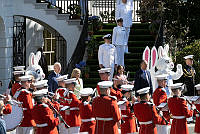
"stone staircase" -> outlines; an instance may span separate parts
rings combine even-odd
[[[135,72],[139,69],[139,65],[142,58],[142,55],[144,50],[147,45],[151,47],[152,46],[154,45],[155,39],[150,33],[149,29],[148,31],[149,24],[147,23],[134,23],[131,28],[128,44],[129,54],[125,54],[125,71],[130,71],[129,78],[130,81],[134,79]],[[96,50],[94,50],[94,54],[93,57],[88,58],[87,62],[87,66],[89,69],[89,78],[84,78],[83,76],[84,82],[84,87],[90,87],[95,88],[97,83],[100,80],[99,75],[97,70],[99,69],[98,62],[98,46]],[[104,42],[102,38],[105,34],[112,34],[112,29],[117,25],[115,24],[105,23],[107,24],[103,24],[103,29],[95,33],[97,34],[93,35],[95,39],[100,43],[98,44],[103,44]]]
[[[66,41],[67,43],[67,48],[66,57],[67,57],[66,61],[69,62],[70,58],[71,58],[74,51],[76,47],[80,37],[83,27],[83,25],[81,25],[81,19],[71,19],[69,18],[70,14],[62,14],[60,13],[58,8],[48,8],[48,3],[43,2],[41,3],[37,3],[36,0],[18,0],[13,6],[14,15],[19,16],[24,16],[40,24],[50,31],[51,32],[57,31]]]

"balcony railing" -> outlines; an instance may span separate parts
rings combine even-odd
[[[88,10],[89,15],[94,16],[99,16],[103,15],[104,16],[102,21],[104,22],[115,21],[115,17],[116,1],[119,1],[117,0],[45,0],[45,2],[49,2],[51,5],[56,7],[60,9],[59,12],[61,13],[65,13],[70,14],[70,18],[72,19],[83,18],[81,19],[85,18],[87,10],[85,9],[89,9]],[[142,0],[133,0],[133,13],[132,18],[133,22],[139,22],[140,20],[139,16],[137,14],[137,10],[139,10],[139,5],[141,1]]]
[[[89,15],[94,16],[100,16],[101,14],[104,15],[104,19],[101,21],[106,22],[112,21],[114,20],[115,22],[115,16],[116,2],[119,0],[89,0],[88,3],[88,5]],[[142,0],[133,0],[133,13],[132,18],[133,22],[139,22],[140,20],[139,16],[137,14],[137,10],[139,10],[139,5],[141,1]]]

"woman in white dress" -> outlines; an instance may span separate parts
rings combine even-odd
[[[79,100],[80,96],[80,92],[83,88],[83,81],[80,77],[81,73],[81,70],[77,68],[73,69],[71,76],[71,78],[76,78],[76,84],[75,88],[74,93],[77,97]]]
[[[123,20],[122,18],[118,18],[117,21],[117,27],[114,27],[113,32],[112,40],[112,44],[115,45],[117,53],[117,61],[118,65],[120,65],[124,66],[124,46],[128,45],[127,44],[126,37],[126,31],[124,27],[123,26]]]

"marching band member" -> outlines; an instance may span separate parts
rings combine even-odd
[[[12,102],[10,102],[11,100],[11,96],[10,95],[6,95],[6,98],[4,98],[4,107],[3,114],[10,114],[12,111],[12,107],[10,103]]]
[[[123,85],[121,86],[122,90],[123,97],[118,103],[119,107],[121,111],[122,120],[121,125],[121,134],[135,134],[137,131],[136,119],[134,113],[132,105],[128,100],[132,98],[129,97],[131,97],[131,93],[130,93],[132,90],[134,86],[132,85]]]
[[[19,76],[20,78],[23,74],[24,76],[25,71],[24,70],[25,66],[15,66],[17,67],[13,67],[15,71],[13,72],[14,78],[14,83],[12,85],[11,91],[11,95],[14,96],[14,94],[15,94],[17,90],[21,88],[21,86]]]
[[[165,88],[167,85],[167,76],[169,75],[165,74],[161,74],[163,75],[158,75],[156,76],[158,84],[158,88],[154,91],[153,96],[153,101],[155,105],[155,106],[159,106],[162,103],[167,103],[167,94]],[[157,130],[158,134],[168,134],[168,125],[157,125]],[[170,116],[169,111],[163,111],[163,115],[168,121],[169,123],[170,121]]]
[[[186,85],[187,91],[184,95],[189,96],[194,96],[195,94],[195,87],[194,89],[195,83],[195,75],[196,73],[194,68],[192,67],[193,63],[193,56],[195,55],[189,55],[184,57],[186,65],[183,70],[183,74],[182,79],[183,77],[183,83]]]
[[[98,55],[99,67],[102,68],[111,68],[111,72],[109,73],[111,73],[110,77],[110,81],[112,81],[113,76],[114,72],[114,68],[116,68],[118,63],[117,62],[117,52],[115,47],[112,43],[111,45],[111,36],[112,35],[108,34],[103,37],[103,38],[105,42],[105,43],[99,46]]]
[[[134,106],[134,113],[139,122],[140,126],[139,134],[157,134],[157,131],[156,124],[166,124],[165,120],[160,117],[157,112],[155,107],[152,103],[148,102],[150,101],[150,95],[149,91],[150,87],[146,87],[139,90],[137,92],[139,95],[141,100],[140,102],[136,102]]]
[[[58,82],[58,89],[56,89],[56,92],[55,92],[57,96],[65,97],[64,96],[64,92],[66,91],[65,84],[64,80],[66,80],[68,75],[62,75],[64,76],[60,76],[57,78],[56,79]]]
[[[200,114],[195,112],[196,116],[196,119],[194,131],[195,133],[200,134],[200,126],[199,128],[200,124]],[[200,94],[200,84],[196,85],[195,85],[197,92],[198,97],[197,95],[198,99],[197,100],[195,103],[196,108],[199,112],[200,110],[200,96],[199,98]]]
[[[113,97],[109,96],[110,92],[110,88],[112,87],[113,83],[114,82],[108,81],[103,81],[98,83],[100,90],[100,96],[94,98],[92,105],[92,109],[94,116],[96,119],[96,123],[95,134],[118,134],[118,129],[117,122],[118,124],[121,118],[119,108],[116,101],[115,97]]]
[[[95,126],[96,122],[92,111],[91,98],[92,93],[93,95],[93,89],[91,88],[83,88],[80,92],[81,99],[82,101],[80,105],[79,104],[80,111],[80,115],[82,123],[80,128],[80,132],[88,132],[88,134],[95,134]]]
[[[99,76],[100,74],[101,81],[108,81],[110,77],[110,74],[111,68],[100,68],[102,69],[98,70],[99,72]],[[117,88],[118,89],[110,88],[110,94],[111,96],[115,96],[118,98],[116,99],[121,99],[122,96],[121,91],[122,90],[120,90]],[[99,95],[100,95],[100,89],[98,84],[97,86],[97,90]]]
[[[123,26],[123,19],[121,18],[117,18],[117,27],[114,27],[113,31],[112,40],[112,44],[115,45],[117,53],[117,61],[118,65],[120,65],[124,66],[124,46],[128,45],[127,44],[126,35],[126,31],[124,27]]]
[[[0,123],[0,134],[6,134],[6,124],[4,120],[2,118],[4,117],[2,117],[5,106],[4,105],[4,101],[2,100],[0,100],[0,116],[1,114]]]
[[[187,122],[186,118],[188,118],[192,116],[193,112],[193,110],[189,110],[187,106],[187,102],[185,98],[180,96],[183,88],[183,84],[181,83],[176,83],[171,86],[171,89],[174,95],[174,96],[168,99],[168,106],[171,113],[173,117],[172,125],[171,127],[170,134],[189,134],[188,128],[187,126]]]
[[[65,103],[65,107],[69,107],[65,110],[65,119],[66,123],[70,126],[70,128],[66,128],[63,134],[66,134],[79,133],[80,128],[81,124],[80,113],[79,114],[79,109],[78,105],[79,106],[81,102],[77,98],[73,91],[74,91],[76,82],[76,78],[71,78],[73,79],[68,79],[64,81],[66,85],[66,91],[64,93]]]
[[[32,117],[33,102],[32,101],[32,93],[29,91],[31,80],[32,77],[29,75],[25,76],[23,76],[19,77],[22,85],[21,89],[16,92],[14,96],[18,101],[22,102],[22,106],[24,111],[23,112],[24,117],[21,124],[20,125],[16,130],[16,134],[32,134],[33,132],[33,126],[35,126],[35,123]]]
[[[34,99],[36,103],[37,104],[33,107],[32,114],[33,118],[36,124],[36,134],[58,134],[58,131],[56,126],[59,124],[59,119],[54,117],[53,111],[49,107],[47,104],[48,99],[43,96],[48,93],[48,89],[42,89],[34,92],[33,93]]]

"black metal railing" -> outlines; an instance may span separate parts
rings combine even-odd
[[[92,16],[101,16],[103,22],[110,22],[114,20],[115,22],[115,12],[117,5],[117,4],[119,0],[89,0],[88,2],[89,10],[88,8],[89,12],[89,15]],[[132,5],[133,4],[132,8],[133,8],[132,18],[133,22],[138,22],[140,21],[140,17],[137,14],[137,10],[141,9],[140,8],[140,4],[141,0],[133,0],[133,1]]]
[[[86,14],[86,10],[85,10],[87,6],[86,2],[87,3],[88,3],[87,0],[38,0],[40,1],[36,0],[38,2],[45,2],[49,3],[49,8],[57,8],[59,9],[59,13],[62,14],[70,14],[70,19],[84,19]]]
[[[26,18],[24,17],[14,16],[13,34],[13,66],[26,65]]]

